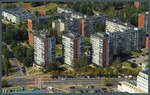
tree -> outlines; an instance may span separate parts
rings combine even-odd
[[[2,75],[5,76],[3,75],[8,76],[8,69],[12,67],[11,66],[8,58],[5,58],[3,55],[2,60]]]
[[[6,87],[7,85],[7,80],[3,78],[2,81],[2,87]]]
[[[132,68],[136,68],[137,66],[137,64],[136,63],[132,63],[130,64]]]
[[[29,67],[30,65],[31,67],[34,60],[34,52],[33,48],[27,48],[26,51],[26,56],[24,60],[23,61],[24,65],[28,67]]]
[[[89,65],[87,56],[83,54],[84,55],[79,56],[78,58],[74,60],[73,65],[74,70],[76,71],[82,68],[83,67],[84,67],[88,68],[88,64]]]
[[[3,45],[2,48],[2,55],[6,57],[7,58],[9,58],[10,54],[10,52],[7,47],[8,46]]]
[[[109,78],[104,78],[104,85],[107,86],[111,86],[112,84],[110,82]]]
[[[112,64],[113,67],[117,68],[117,69],[120,73],[122,69],[122,65],[119,57],[118,56]]]
[[[57,71],[59,67],[57,63],[55,62],[53,62],[49,64],[48,69],[49,72],[53,71]]]
[[[26,56],[26,52],[27,48],[22,46],[16,46],[13,50],[13,51],[15,58],[17,58],[20,62],[24,62],[23,61]],[[19,52],[18,53],[18,51],[19,51]]]

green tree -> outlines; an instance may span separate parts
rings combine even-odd
[[[6,57],[7,58],[9,58],[10,54],[10,52],[5,44],[4,46],[3,44],[2,49],[2,55]]]
[[[49,64],[48,69],[49,72],[54,71],[56,71],[60,68],[59,67],[58,63],[54,62],[53,62]]]
[[[74,60],[73,65],[74,70],[76,71],[82,68],[83,67],[84,67],[88,68],[88,64],[89,65],[87,56],[83,54],[84,55],[79,56],[78,58]]]
[[[112,66],[118,70],[120,73],[122,69],[122,66],[121,61],[119,57],[118,56],[112,64]]]
[[[104,85],[106,86],[110,86],[111,83],[110,82],[109,78],[104,78]]]
[[[7,80],[3,78],[2,81],[2,87],[7,87],[8,83],[7,85]]]

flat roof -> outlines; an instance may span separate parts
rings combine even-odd
[[[111,18],[107,19],[107,20],[118,24],[121,25],[133,28],[134,27],[136,26],[129,24],[131,23],[125,23],[121,21],[118,19],[109,19]]]
[[[91,35],[93,36],[101,38],[108,38],[109,36],[104,32],[99,32],[101,33],[98,32],[94,34]]]
[[[69,32],[65,34],[62,36],[70,37],[68,38],[74,39],[80,37],[82,37],[77,33],[73,32]]]
[[[35,16],[33,13],[29,12],[26,10],[22,8],[14,7],[16,8],[9,8],[2,10],[8,12],[16,16],[23,16],[28,15]]]

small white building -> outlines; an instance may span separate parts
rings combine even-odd
[[[148,93],[148,69],[144,69],[146,70],[142,70],[141,73],[140,71],[137,77],[137,81],[132,81],[134,80],[130,81],[122,81],[118,83],[118,90],[122,92],[135,93]]]

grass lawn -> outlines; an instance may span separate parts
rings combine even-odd
[[[62,48],[61,44],[57,45],[56,46],[56,57],[58,55],[62,55]]]
[[[28,89],[31,90],[38,88],[38,86],[29,86]]]
[[[148,62],[148,59],[145,59],[144,62]]]
[[[5,90],[9,90],[7,91],[14,90],[20,91],[21,90],[19,86],[15,87],[6,87],[2,89]]]
[[[123,67],[128,67],[126,68],[130,67],[130,63],[128,62],[125,62],[121,63]]]
[[[27,10],[30,10],[32,12],[40,10],[43,10],[48,11],[48,10],[57,8],[58,5],[55,3],[48,3],[48,4],[36,7],[31,7]]]

